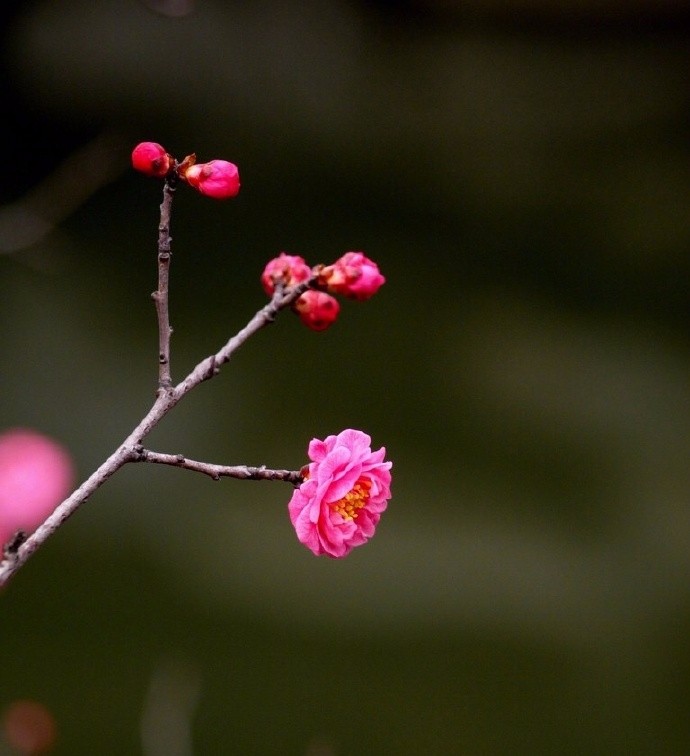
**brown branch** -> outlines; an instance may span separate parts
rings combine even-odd
[[[137,456],[136,461],[157,464],[168,465],[205,474],[214,480],[218,480],[223,477],[228,477],[246,480],[274,480],[287,482],[297,486],[304,480],[299,471],[269,469],[264,466],[256,467],[243,465],[231,466],[209,463],[190,459],[180,454],[168,454],[155,452],[139,446],[136,450]]]
[[[270,302],[255,314],[253,318],[216,353],[199,362],[184,380],[173,389],[174,393],[184,395],[198,384],[218,374],[222,366],[227,363],[238,348],[263,327],[273,322],[279,312],[293,304],[301,294],[312,286],[314,278],[283,291],[283,287],[277,287]]]
[[[171,250],[170,221],[172,204],[175,188],[174,177],[170,176],[165,182],[160,212],[158,247],[158,288],[152,295],[156,306],[159,336],[159,385],[155,402],[147,413],[120,446],[67,498],[61,503],[27,539],[13,538],[8,548],[0,552],[0,589],[29,558],[83,503],[118,470],[127,463],[144,461],[173,465],[204,473],[216,478],[224,476],[248,479],[262,479],[283,480],[296,484],[302,480],[298,472],[243,466],[229,467],[188,460],[179,455],[167,455],[145,451],[141,442],[172,408],[197,385],[219,373],[222,366],[227,363],[238,348],[263,327],[274,321],[278,313],[295,302],[298,297],[314,284],[315,277],[287,290],[277,285],[271,300],[254,315],[247,324],[218,351],[203,360],[176,386],[172,385],[170,365],[170,335],[168,291]]]
[[[158,289],[151,295],[154,300],[157,312],[159,339],[159,390],[164,390],[172,385],[170,362],[170,339],[172,332],[169,320],[169,272],[171,257],[171,248],[170,223],[172,203],[175,189],[174,179],[170,178],[165,181],[163,193],[163,200],[160,206],[160,217],[158,243]]]
[[[139,461],[141,442],[171,409],[179,403],[195,386],[219,373],[222,365],[228,362],[236,350],[263,327],[273,322],[278,312],[289,306],[311,285],[310,280],[284,291],[278,286],[271,300],[253,316],[249,322],[216,353],[199,362],[186,378],[174,387],[161,387],[154,403],[149,411],[119,447],[69,497],[59,504],[40,526],[6,558],[0,562],[0,589],[22,567],[33,553],[99,488],[118,470],[127,463]],[[246,468],[251,472],[262,468]]]

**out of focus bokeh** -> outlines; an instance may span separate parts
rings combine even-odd
[[[121,470],[38,552],[0,595],[0,753],[359,756],[387,754],[681,754],[690,752],[690,73],[690,9],[681,0],[407,0],[322,0],[311,4],[209,0],[5,0],[1,7],[0,428],[31,427],[69,448],[81,480],[112,452],[151,405],[157,380],[157,329],[153,303],[160,183],[131,171],[128,154],[139,140],[159,141],[178,159],[194,150],[202,161],[220,157],[238,164],[243,186],[237,199],[218,203],[182,186],[174,203],[171,283],[172,371],[177,379],[221,345],[266,301],[258,279],[264,264],[282,250],[327,264],[348,250],[363,250],[379,264],[388,282],[369,303],[344,303],[338,323],[324,333],[311,333],[289,312],[243,347],[220,376],[193,392],[150,436],[149,447],[218,463],[300,468],[310,439],[360,427],[393,459],[393,498],[373,540],[341,561],[318,559],[298,543],[287,516],[288,485],[210,479],[186,471],[142,465]]]

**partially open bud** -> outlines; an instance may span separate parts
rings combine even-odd
[[[271,260],[266,266],[261,276],[261,283],[266,293],[271,297],[274,293],[276,284],[281,283],[286,287],[294,286],[307,280],[311,277],[311,269],[302,257],[288,254],[282,252],[279,256]]]
[[[236,165],[224,160],[213,160],[206,163],[199,163],[192,165],[182,174],[189,184],[205,195],[217,199],[224,199],[233,197],[238,194],[240,186],[238,169]]]
[[[153,142],[142,142],[137,145],[132,152],[131,158],[133,167],[137,170],[147,175],[161,178],[166,176],[174,163],[173,159],[160,144]]]
[[[321,331],[327,329],[337,318],[340,308],[338,301],[333,297],[323,292],[312,290],[308,290],[298,298],[293,307],[299,316],[301,321],[309,328],[316,331]]]
[[[332,265],[324,267],[319,273],[319,283],[327,288],[330,292],[359,300],[365,300],[373,296],[384,283],[386,279],[380,272],[377,264],[368,258],[361,252],[350,251],[346,253]]]

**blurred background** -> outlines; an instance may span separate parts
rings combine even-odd
[[[157,329],[153,304],[160,183],[132,172],[128,154],[139,140],[160,141],[175,157],[223,158],[239,164],[243,187],[237,199],[220,204],[181,187],[174,206],[171,302],[173,375],[177,380],[242,326],[265,301],[258,277],[266,262],[283,250],[317,264],[360,249],[377,261],[389,281],[369,303],[344,303],[339,321],[325,333],[311,333],[289,312],[243,347],[220,376],[191,394],[149,437],[149,448],[221,463],[300,468],[310,439],[353,427],[365,430],[393,461],[393,499],[373,541],[341,562],[316,558],[298,543],[285,512],[291,489],[280,483],[211,480],[185,471],[141,465],[123,469],[60,530],[0,595],[0,753],[113,754],[295,754],[309,756],[388,754],[683,754],[690,750],[690,337],[689,7],[679,0],[407,0],[321,0],[310,4],[208,0],[5,0],[0,10],[3,172],[0,192],[0,427],[29,426],[58,439],[72,452],[81,480],[114,450],[152,403],[157,377]],[[12,728],[19,708],[36,732],[33,745],[20,746]]]

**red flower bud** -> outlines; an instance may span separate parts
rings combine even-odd
[[[233,197],[237,195],[240,187],[239,174],[237,166],[225,160],[213,160],[209,162],[191,165],[184,171],[183,176],[188,182],[192,186],[204,195],[218,199],[224,199]]]
[[[161,178],[167,175],[173,164],[173,159],[160,144],[153,142],[141,142],[134,149],[131,156],[133,168],[147,175]]]
[[[269,296],[273,295],[276,283],[282,283],[285,287],[293,286],[307,280],[311,277],[311,269],[302,257],[287,254],[282,252],[279,256],[270,261],[266,266],[261,276],[261,282],[264,289]]]
[[[337,318],[340,308],[338,301],[330,295],[323,292],[312,290],[308,290],[298,298],[293,307],[298,314],[302,322],[308,327],[313,330],[320,331],[327,329]]]
[[[386,280],[379,270],[378,266],[361,252],[347,252],[333,264],[322,269],[319,278],[319,282],[327,287],[330,292],[359,300],[365,300],[374,295]]]

